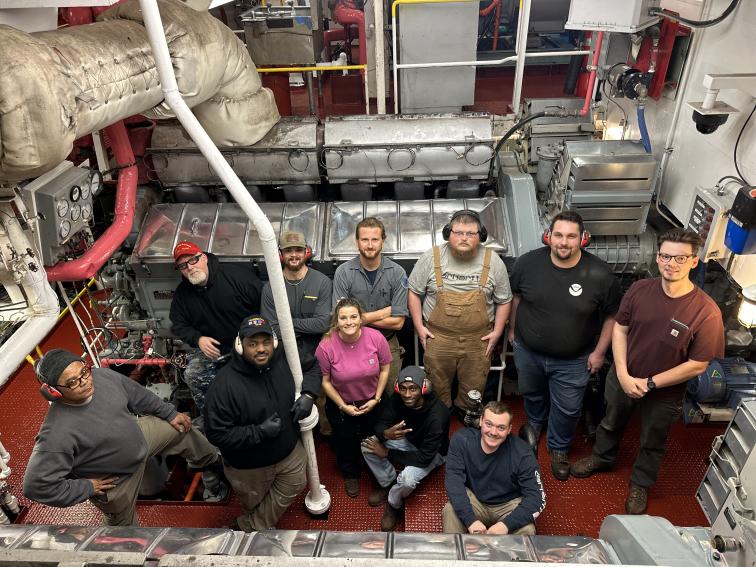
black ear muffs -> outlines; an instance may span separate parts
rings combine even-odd
[[[312,258],[312,250],[311,248],[308,244],[305,248],[305,254],[304,261],[307,262]],[[279,259],[282,264],[284,260],[283,256],[283,252],[280,248],[279,251]]]
[[[237,354],[241,356],[243,355],[243,347],[241,338],[237,335],[234,341],[234,349]],[[274,331],[272,335],[273,341],[273,349],[276,350],[278,346],[278,337]]]
[[[584,248],[590,244],[591,238],[590,233],[586,230],[582,231],[581,239],[580,248]],[[551,246],[551,239],[550,241],[551,234],[551,230],[547,228],[544,232],[542,236],[542,243],[547,246]]]
[[[423,383],[421,390],[421,395],[425,396],[425,395],[429,394],[432,390],[432,383],[426,378],[424,378]],[[394,393],[399,393],[399,380],[396,380],[394,386]]]
[[[480,218],[480,216],[476,211],[468,210],[461,210],[454,213],[447,224],[442,229],[442,236],[445,241],[448,241],[451,233],[451,226],[456,219],[462,216],[470,216],[475,218],[480,228],[479,233],[480,240],[482,243],[487,241],[488,233]]]

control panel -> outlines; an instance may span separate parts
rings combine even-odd
[[[721,259],[727,257],[729,253],[724,244],[724,239],[729,210],[734,200],[736,192],[731,185],[722,189],[697,187],[694,198],[691,211],[688,217],[687,228],[697,232],[704,243],[699,252],[699,256],[702,261]]]

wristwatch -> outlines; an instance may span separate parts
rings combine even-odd
[[[657,386],[653,379],[653,376],[652,376],[647,379],[647,387],[649,391],[655,390]]]

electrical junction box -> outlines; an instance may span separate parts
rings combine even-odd
[[[686,225],[687,228],[698,233],[704,243],[699,252],[699,257],[705,262],[712,259],[717,260],[725,258],[730,254],[724,243],[725,233],[728,220],[728,213],[733,203],[737,192],[734,184],[730,184],[719,190],[715,188],[707,188],[697,187]]]
[[[660,0],[572,0],[567,23],[565,25],[565,29],[592,30],[627,33],[633,33],[646,28],[658,22],[660,17],[649,15],[649,9],[660,7]]]

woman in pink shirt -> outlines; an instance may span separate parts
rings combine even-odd
[[[344,477],[345,490],[350,497],[357,497],[359,493],[359,476],[362,460],[360,444],[363,439],[374,434],[373,427],[381,413],[383,405],[381,398],[387,381],[392,357],[388,343],[378,330],[362,325],[363,310],[357,299],[343,298],[336,304],[329,329],[317,348],[316,353],[323,375],[323,389],[327,397],[325,411],[333,429],[334,446],[337,454],[337,463]]]

